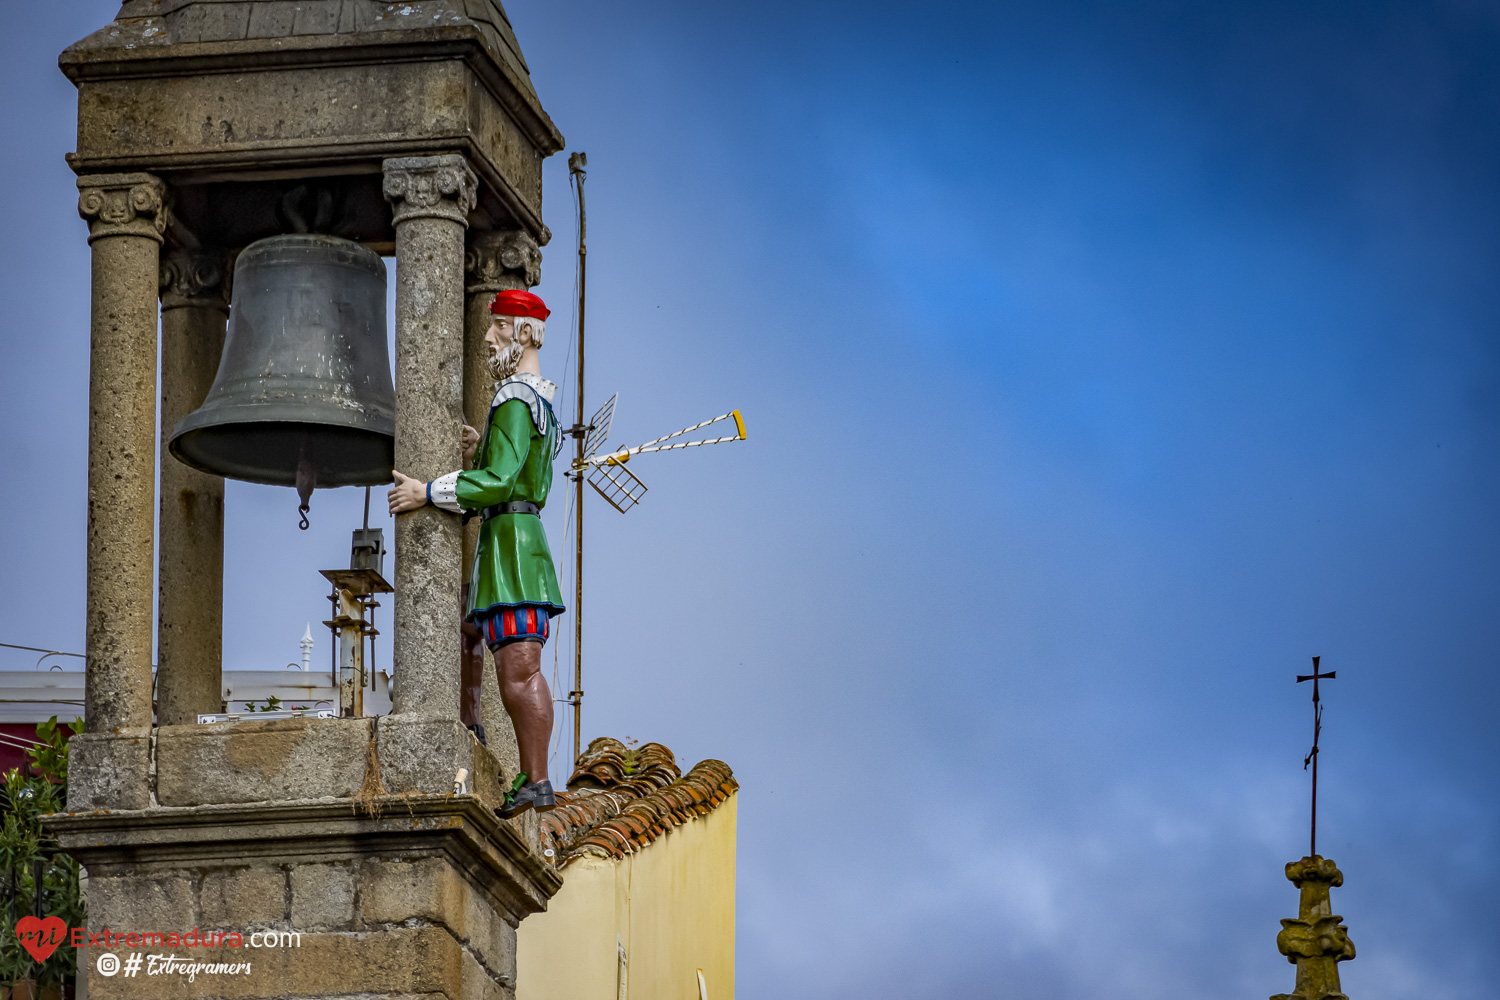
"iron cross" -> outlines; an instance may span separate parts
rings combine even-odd
[[[1309,754],[1304,761],[1304,771],[1311,765],[1312,775],[1311,823],[1310,856],[1316,856],[1316,820],[1319,741],[1321,730],[1321,711],[1319,681],[1323,679],[1336,679],[1336,672],[1319,673],[1320,656],[1313,656],[1314,673],[1307,675],[1297,675],[1297,684],[1310,680],[1313,682],[1313,699],[1315,721],[1313,745]]]

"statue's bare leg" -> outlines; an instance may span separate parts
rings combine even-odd
[[[534,784],[548,779],[547,752],[553,726],[554,712],[550,689],[540,669],[542,643],[520,640],[501,646],[495,654],[498,679],[502,701],[515,729],[520,757],[520,768]]]

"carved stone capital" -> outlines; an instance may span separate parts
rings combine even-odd
[[[1309,920],[1303,919],[1281,919],[1283,928],[1277,937],[1278,950],[1294,964],[1298,959],[1331,958],[1335,961],[1346,961],[1355,958],[1355,948],[1347,933],[1347,926],[1342,924],[1342,916],[1330,915]]]
[[[161,302],[164,309],[190,307],[228,309],[228,289],[226,255],[222,250],[194,248],[173,248],[160,258],[159,285]]]
[[[89,174],[78,178],[80,216],[90,224],[89,242],[102,238],[116,236],[135,236],[149,238],[161,244],[167,221],[166,187],[160,179],[148,173]]]
[[[454,154],[436,156],[391,158],[383,162],[383,194],[394,205],[394,221],[396,225],[417,218],[444,218],[467,225],[467,215],[476,205],[478,180],[464,156]]]
[[[471,234],[465,256],[468,293],[493,292],[503,290],[523,290],[539,284],[542,255],[536,240],[523,230],[477,231]]]
[[[1309,856],[1298,861],[1287,863],[1285,870],[1286,878],[1299,888],[1308,883],[1339,887],[1343,886],[1343,875],[1334,862],[1319,856]]]

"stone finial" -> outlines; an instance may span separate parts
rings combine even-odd
[[[468,280],[467,289],[469,293],[491,292],[511,289],[523,290],[539,284],[542,255],[537,241],[522,229],[472,232],[465,258],[465,267]]]
[[[76,179],[80,194],[78,209],[80,216],[90,224],[89,242],[106,237],[127,235],[145,237],[161,243],[167,222],[166,187],[160,179],[149,173],[86,174]]]
[[[228,302],[228,286],[225,254],[218,250],[195,248],[175,248],[162,255],[159,266],[159,290],[163,309],[193,307],[226,309]]]
[[[394,221],[396,225],[415,218],[445,218],[467,226],[467,216],[476,204],[478,179],[466,158],[456,153],[435,156],[390,158],[383,161],[383,194],[394,205]]]
[[[1330,888],[1343,885],[1343,875],[1331,860],[1313,856],[1286,865],[1286,877],[1301,890],[1298,919],[1282,919],[1282,929],[1277,938],[1278,949],[1297,969],[1294,993],[1274,995],[1270,1000],[1348,1000],[1341,991],[1337,963],[1355,958],[1355,949],[1340,916],[1331,913]]]

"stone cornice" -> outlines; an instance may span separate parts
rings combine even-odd
[[[394,209],[394,222],[397,226],[410,220],[424,218],[441,218],[467,225],[467,217],[477,202],[478,178],[465,157],[453,153],[434,156],[393,158],[383,161],[383,193]]]
[[[465,256],[466,290],[471,294],[504,290],[523,290],[539,284],[542,255],[536,240],[522,229],[471,232]]]
[[[515,119],[545,157],[564,148],[563,137],[530,88],[510,66],[489,51],[480,32],[471,25],[449,28],[396,30],[335,35],[308,35],[274,38],[145,45],[130,48],[87,44],[109,27],[63,51],[58,66],[75,85],[95,80],[258,71],[284,66],[337,65],[457,57],[466,60],[491,93]]]
[[[76,180],[80,193],[78,210],[81,217],[89,223],[89,241],[116,236],[133,236],[149,238],[161,244],[167,221],[166,189],[163,182],[151,173],[134,173],[82,175]]]
[[[518,919],[546,908],[546,900],[560,889],[563,878],[530,849],[513,824],[500,821],[488,806],[473,795],[385,795],[358,804],[349,798],[49,814],[43,824],[68,853],[100,868],[149,862],[180,862],[220,855],[230,843],[239,857],[329,854],[358,847],[367,852],[443,852],[489,897],[493,905]],[[510,894],[494,892],[496,882],[507,886]]]
[[[215,308],[228,311],[228,289],[226,255],[220,250],[196,248],[173,248],[162,255],[160,262],[159,289],[163,309],[188,307]]]

